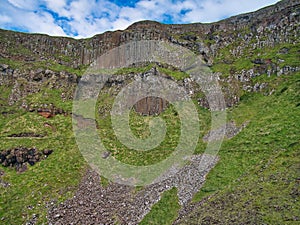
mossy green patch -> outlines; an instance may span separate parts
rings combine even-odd
[[[172,224],[172,223],[177,217],[180,206],[178,202],[177,191],[176,187],[163,193],[160,201],[153,206],[151,210],[143,219],[139,224],[142,225],[150,224],[165,225]]]
[[[261,94],[255,94],[244,100],[237,106],[229,110],[229,119],[233,119],[240,124],[246,121],[250,121],[249,125],[237,136],[232,139],[225,141],[219,153],[221,160],[207,177],[207,180],[200,192],[194,197],[194,201],[198,201],[207,196],[214,194],[213,200],[209,200],[206,207],[203,206],[197,211],[202,212],[206,210],[205,215],[213,217],[219,221],[225,221],[224,216],[229,219],[233,214],[233,206],[227,197],[229,192],[234,194],[248,190],[246,193],[248,200],[239,196],[235,202],[240,208],[236,206],[241,214],[248,212],[243,205],[248,201],[257,202],[252,205],[254,212],[260,215],[261,221],[268,222],[275,221],[275,218],[283,223],[287,218],[291,219],[295,214],[295,208],[291,211],[280,212],[274,206],[272,201],[267,200],[276,193],[280,193],[275,205],[284,208],[286,204],[295,206],[294,203],[287,203],[290,196],[289,189],[283,191],[284,185],[291,187],[297,183],[295,177],[297,160],[294,157],[299,154],[299,148],[291,147],[299,137],[298,133],[300,129],[299,123],[300,115],[297,105],[299,101],[300,88],[299,73],[293,76],[285,77],[272,96],[264,96]],[[267,176],[264,172],[257,176],[255,171],[260,171],[256,168],[263,168],[269,161],[276,162],[267,173],[271,173],[276,174],[276,179],[280,182],[269,189],[269,181],[260,180],[260,185],[264,187],[264,193],[260,195],[257,186],[254,192],[257,193],[257,199],[251,196],[252,191],[249,188],[250,182],[253,188],[260,176],[264,177]],[[215,210],[211,208],[210,202],[215,200],[221,204],[221,202],[228,202],[230,211],[226,210],[221,213],[214,215]],[[285,161],[290,161],[290,167],[284,167]],[[286,179],[290,180],[290,184],[285,182]],[[280,156],[279,161],[275,160]],[[285,176],[290,173],[292,176]],[[247,218],[245,213],[243,218]],[[273,213],[276,217],[272,218]],[[204,219],[203,215],[200,219]],[[198,219],[198,223],[202,220]],[[287,157],[285,152],[288,152]]]

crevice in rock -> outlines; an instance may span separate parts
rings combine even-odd
[[[31,132],[23,132],[25,133],[21,133],[11,134],[6,137],[10,137],[17,138],[27,137],[40,138],[45,137],[45,135],[43,134],[38,134]]]

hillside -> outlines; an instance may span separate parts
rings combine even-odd
[[[214,23],[206,24],[167,25],[152,21],[144,21],[133,24],[123,31],[106,32],[87,39],[76,39],[0,30],[0,221],[4,224],[157,224],[287,224],[299,221],[300,206],[299,202],[300,130],[300,51],[299,34],[300,2],[296,0],[283,0],[276,4],[254,12],[240,15]],[[150,96],[132,105],[128,126],[135,137],[145,143],[153,131],[151,123],[159,118],[165,121],[166,134],[162,142],[148,151],[136,151],[133,147],[125,146],[116,134],[111,115],[118,93],[136,79],[155,83],[155,78],[168,80],[184,90],[195,107],[200,128],[199,136],[191,127],[187,138],[197,137],[190,161],[166,179],[149,185],[128,185],[111,181],[111,177],[96,173],[92,164],[88,163],[76,136],[76,127],[85,130],[94,126],[107,151],[100,156],[106,160],[115,159],[126,164],[142,167],[154,165],[172,156],[180,142],[182,116],[175,104],[164,99]],[[93,101],[82,101],[84,112],[77,108],[76,87],[89,83],[95,85],[84,89],[82,95],[93,95],[104,73],[94,74],[93,65],[102,56],[121,46],[140,41],[161,41],[185,49],[200,59],[206,69],[210,71],[207,79],[217,80],[224,96],[224,104],[214,115],[214,107],[197,80],[189,75],[189,70],[180,69],[180,63],[167,63],[163,60],[130,64],[124,68],[116,68],[111,76],[105,75],[102,89]],[[216,137],[223,131],[225,136],[217,155],[205,152],[209,143],[217,143]],[[213,127],[213,118],[226,114],[226,121]],[[137,92],[134,88],[126,102],[133,102]],[[135,58],[135,53],[128,51],[127,58]],[[178,62],[187,55],[178,53]],[[203,161],[206,167],[199,173]],[[155,86],[147,89],[161,90]],[[185,147],[193,145],[187,141]],[[83,134],[82,141],[88,142]],[[185,118],[193,118],[188,113]],[[84,110],[91,108],[95,111]]]

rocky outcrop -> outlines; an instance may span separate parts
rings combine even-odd
[[[5,150],[0,150],[0,163],[5,167],[15,167],[18,172],[23,172],[27,170],[27,166],[30,165],[32,166],[36,163],[48,157],[53,151],[54,150],[50,150],[46,149],[42,151],[39,151],[35,148],[18,147],[16,148]]]
[[[124,31],[106,32],[87,39],[76,40],[71,38],[55,37],[38,34],[29,34],[0,30],[0,57],[7,60],[7,64],[0,65],[0,85],[9,85],[12,89],[8,102],[11,106],[30,94],[39,92],[44,88],[57,89],[61,90],[61,100],[72,99],[75,86],[80,78],[75,73],[93,62],[102,54],[113,48],[130,41],[145,40],[165,40],[186,47],[202,57],[208,66],[214,65],[216,59],[223,58],[230,65],[232,59],[236,59],[258,48],[271,47],[284,43],[292,44],[297,42],[300,11],[299,1],[293,0],[283,0],[273,6],[267,7],[258,11],[237,16],[211,24],[203,24],[199,23],[179,25],[167,25],[151,21],[144,21],[132,24]],[[299,71],[299,67],[295,67],[291,65],[279,66],[277,61],[257,57],[252,60],[253,68],[248,70],[232,71],[230,75],[224,77],[222,73],[216,73],[221,82],[227,107],[234,106],[239,100],[243,91],[259,91],[265,88],[266,84],[258,83],[252,83],[251,79],[262,74],[275,75],[280,75],[295,71]],[[162,100],[156,100],[149,98],[148,102],[156,102],[155,109],[152,113],[141,101],[139,107],[142,114],[150,114],[160,112],[167,103]],[[197,100],[201,106],[208,107],[208,103],[204,97]],[[289,48],[280,49],[280,54],[288,54]],[[198,90],[186,86],[188,92],[197,92]],[[31,103],[25,101],[21,104],[24,109]],[[223,49],[229,49],[229,55],[224,56]],[[120,83],[112,83],[112,85],[120,85]],[[70,70],[74,72],[65,72]]]
[[[73,93],[78,82],[79,78],[77,75],[62,71],[60,72],[55,72],[51,70],[47,69],[25,70],[18,69],[14,69],[8,65],[4,64],[0,64],[0,86],[4,86],[10,89],[10,93],[7,99],[5,99],[7,105],[13,105],[18,104],[22,108],[28,111],[33,112],[33,111],[37,112],[43,116],[47,117],[51,117],[58,114],[66,114],[65,111],[57,107],[52,103],[45,103],[42,99],[38,102],[31,102],[27,97],[33,94],[40,93],[44,93],[42,97],[46,98],[48,94],[46,94],[52,91],[60,93],[60,98],[59,100],[63,102],[69,100],[73,99]]]
[[[167,40],[188,48],[202,55],[204,59],[208,62],[218,55],[221,49],[226,46],[233,44],[238,40],[242,45],[235,46],[232,50],[232,55],[236,57],[242,54],[246,46],[253,48],[268,46],[272,47],[277,43],[285,42],[292,43],[296,41],[297,37],[297,25],[299,22],[299,1],[295,0],[283,0],[273,6],[265,8],[253,13],[249,13],[233,17],[216,23],[208,24],[197,23],[182,25],[166,25],[151,21],[144,21],[133,24],[123,31],[107,32],[95,36],[89,39],[76,40],[71,38],[54,37],[38,34],[29,34],[0,30],[0,45],[1,47],[0,54],[2,58],[8,58],[29,63],[40,61],[45,62],[54,62],[60,65],[65,65],[76,69],[82,65],[88,65],[105,52],[124,43],[135,40]]]
[[[166,109],[168,105],[168,102],[164,99],[157,97],[150,96],[145,98],[144,98],[137,102],[134,106],[135,111],[142,115],[158,115]]]

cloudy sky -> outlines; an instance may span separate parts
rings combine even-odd
[[[166,23],[212,22],[242,13],[253,11],[268,5],[278,2],[278,0],[131,0],[127,1],[121,0],[114,0],[110,1],[104,0],[0,0],[0,28],[26,32],[43,33],[58,36],[69,36],[77,38],[88,37],[110,30],[124,29],[134,22],[142,20],[153,20]]]

